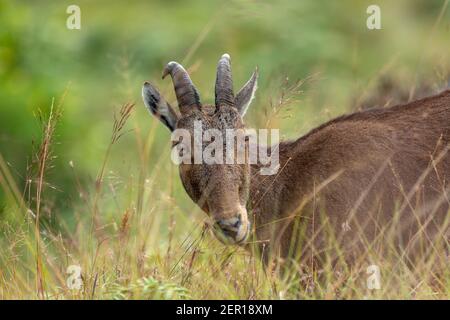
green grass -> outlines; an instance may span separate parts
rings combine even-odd
[[[170,161],[169,133],[160,123],[149,116],[141,101],[140,88],[144,80],[152,80],[170,101],[174,100],[170,82],[159,80],[162,66],[170,60],[179,60],[188,68],[204,102],[212,102],[215,64],[222,53],[229,52],[232,58],[235,87],[243,84],[257,64],[261,74],[256,98],[246,117],[248,126],[280,128],[282,139],[296,137],[337,115],[350,111],[372,96],[381,96],[376,86],[384,75],[394,75],[394,92],[413,93],[423,83],[434,90],[448,81],[449,60],[448,1],[380,1],[383,17],[383,30],[371,33],[365,29],[365,9],[372,1],[343,1],[338,5],[327,2],[283,0],[276,7],[269,1],[232,1],[226,8],[218,1],[179,1],[167,6],[166,1],[138,1],[128,6],[80,1],[83,23],[81,32],[65,30],[65,3],[0,1],[0,227],[0,299],[162,299],[166,298],[227,299],[450,299],[450,273],[442,250],[434,250],[429,258],[412,266],[396,252],[381,256],[373,249],[379,244],[367,243],[369,258],[354,265],[325,263],[322,271],[296,265],[282,275],[275,271],[263,269],[258,255],[237,247],[226,247],[213,237],[207,225],[207,216],[187,197],[179,180],[177,169]],[[367,290],[366,270],[371,260],[381,268],[381,290]],[[78,264],[82,271],[82,290],[69,290],[67,268]],[[330,256],[339,251],[330,235]],[[382,245],[389,245],[389,237]]]

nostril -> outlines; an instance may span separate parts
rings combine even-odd
[[[241,217],[242,216],[238,215],[237,220],[232,226],[235,228],[239,228],[241,225],[242,224]]]

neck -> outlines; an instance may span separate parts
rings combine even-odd
[[[283,219],[290,209],[290,202],[285,200],[293,197],[292,192],[299,192],[300,188],[285,188],[289,181],[291,183],[293,177],[298,175],[294,166],[292,165],[294,160],[293,151],[295,151],[297,142],[283,142],[270,148],[271,150],[278,149],[279,159],[279,166],[277,171],[270,175],[263,175],[261,169],[266,167],[260,164],[251,165],[250,197],[247,206],[248,211],[254,227],[256,237],[258,241],[263,241],[272,236],[269,235],[283,225],[276,222]],[[296,195],[297,198],[301,198],[301,195]]]

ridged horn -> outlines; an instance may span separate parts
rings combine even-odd
[[[217,70],[215,88],[215,103],[218,108],[225,106],[234,106],[235,99],[233,92],[233,86],[231,70],[230,57],[228,54],[223,54],[217,65]]]
[[[173,82],[174,88],[178,103],[180,111],[183,114],[190,112],[194,108],[200,108],[201,106],[199,95],[195,86],[194,85],[187,72],[180,64],[174,61],[172,61],[167,64],[163,70],[162,76],[163,80],[168,74],[170,74]]]

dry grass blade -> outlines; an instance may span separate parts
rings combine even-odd
[[[47,119],[40,113],[39,115],[42,126],[42,138],[36,155],[34,161],[37,171],[35,180],[36,184],[35,189],[35,224],[36,258],[36,288],[39,298],[45,298],[45,281],[43,273],[43,269],[40,233],[40,221],[41,215],[42,195],[44,191],[45,177],[46,172],[50,168],[50,164],[53,158],[52,151],[52,146],[56,127],[62,113],[62,103],[67,92],[67,90],[59,104],[55,106],[53,101],[51,105],[49,114]]]
[[[104,237],[101,233],[101,224],[98,217],[98,203],[102,188],[102,184],[106,167],[110,154],[112,147],[122,136],[129,131],[124,131],[125,125],[131,114],[134,108],[135,104],[133,103],[125,103],[121,108],[118,114],[114,113],[114,119],[113,128],[109,145],[108,145],[99,174],[97,176],[95,183],[95,191],[93,203],[92,228],[98,239],[102,239]]]

